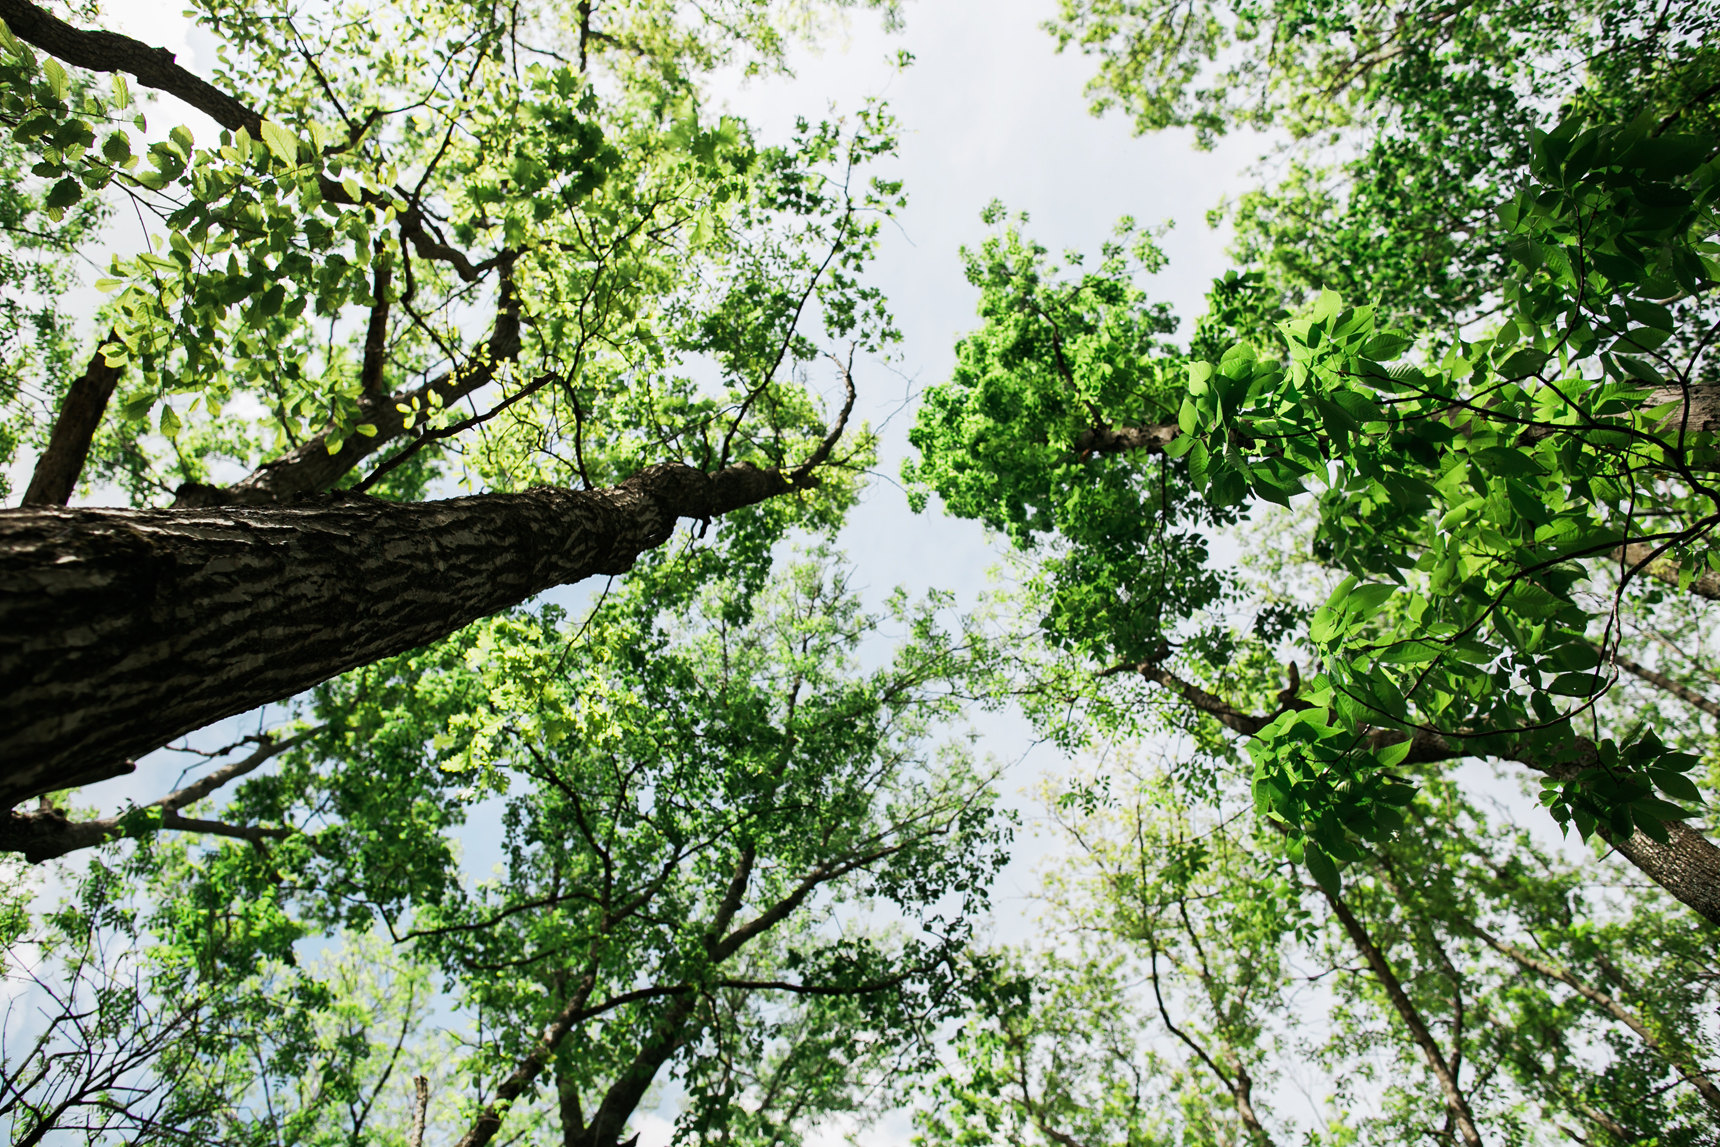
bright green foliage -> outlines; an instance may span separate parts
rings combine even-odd
[[[1520,758],[1550,773],[1542,801],[1582,833],[1665,835],[1662,825],[1702,798],[1687,775],[1697,760],[1630,726],[1591,749],[1581,723],[1618,674],[1607,661],[1621,638],[1610,604],[1656,595],[1636,558],[1621,566],[1615,550],[1636,543],[1679,563],[1686,578],[1720,564],[1712,536],[1720,509],[1704,476],[1715,464],[1713,389],[1689,295],[1717,279],[1711,145],[1701,137],[1652,136],[1643,119],[1625,127],[1582,129],[1576,121],[1534,139],[1533,185],[1500,211],[1514,235],[1515,273],[1503,286],[1506,318],[1494,336],[1460,342],[1436,363],[1410,358],[1411,340],[1329,292],[1305,315],[1282,325],[1288,365],[1238,343],[1215,362],[1191,362],[1168,453],[1196,504],[1183,508],[1176,482],[1152,489],[1164,463],[1127,455],[1108,463],[1134,476],[1135,503],[1111,509],[1112,520],[1201,519],[1258,500],[1285,504],[1312,485],[1319,490],[1310,556],[1349,576],[1312,615],[1262,612],[1256,626],[1269,645],[1295,630],[1322,670],[1291,704],[1261,704],[1266,728],[1252,728],[1259,810],[1289,825],[1313,872],[1335,887],[1337,862],[1356,859],[1360,842],[1390,835],[1410,790],[1391,771],[1411,745],[1380,749],[1380,730],[1437,735],[1464,753]],[[1177,644],[1184,662],[1220,671],[1237,649],[1202,613],[1222,600],[1167,593],[1130,575],[1145,564],[1104,531],[1084,535],[1047,512],[1040,528],[1059,533],[1061,568],[1096,569],[1089,626],[1065,645],[1088,662],[1161,662]],[[990,413],[969,373],[931,394],[914,441],[929,456],[911,473],[976,517],[975,481],[958,484],[964,443],[1033,430]],[[1011,490],[1081,466],[1067,425],[1045,421],[1039,456],[1020,452],[984,495],[1005,506]],[[1168,532],[1147,535],[1165,567],[1197,561],[1205,551]],[[1052,391],[1044,352],[1037,367],[1010,371],[1011,386]],[[1067,592],[1029,589],[1054,633]],[[1142,610],[1156,610],[1164,649],[1133,641]],[[1609,563],[1621,575],[1609,602],[1582,591]],[[1070,482],[1052,490],[1076,508],[1089,491]],[[1156,370],[1140,388],[1154,404],[1165,401]],[[979,346],[1007,328],[990,314]],[[954,435],[947,409],[971,412]]]
[[[1221,765],[1220,802],[1123,760],[1107,769],[1112,796],[1096,804],[1080,800],[1081,787],[1051,787],[1047,805],[1069,850],[1042,885],[1047,939],[1008,955],[999,989],[956,1039],[953,1061],[932,1086],[918,1116],[922,1144],[1406,1144],[1447,1123],[1445,1100],[1404,1020],[1318,888],[1303,877],[1270,827],[1235,814],[1249,779]],[[1439,1045],[1487,1143],[1556,1144],[1570,1129],[1593,1143],[1712,1144],[1717,1110],[1689,1081],[1720,1053],[1705,1016],[1713,1001],[1712,926],[1695,929],[1639,891],[1606,887],[1525,832],[1503,827],[1463,800],[1457,786],[1430,778],[1395,839],[1368,850],[1341,897],[1390,966],[1408,1007]]]
[[[1042,626],[1051,643],[1139,660],[1166,640],[1177,621],[1219,600],[1224,582],[1204,567],[1207,543],[1195,527],[1233,520],[1223,511],[1185,516],[1155,513],[1155,507],[1189,507],[1186,478],[1125,454],[1070,449],[1084,428],[1161,422],[1173,416],[1180,381],[1168,336],[1175,325],[1164,304],[1148,304],[1133,277],[1158,270],[1164,261],[1151,236],[1140,235],[1126,219],[1095,270],[1084,270],[1077,255],[1066,280],[1011,222],[974,252],[963,251],[969,281],[981,290],[982,328],[957,345],[957,365],[950,382],[928,388],[910,438],[922,457],[903,468],[917,510],[934,491],[949,511],[1003,531],[1018,548],[1035,549],[1052,535],[1069,544],[1048,548],[1037,571],[1048,603]],[[990,224],[1004,223],[1003,209],[993,204],[984,216]]]
[[[1304,0],[1180,3],[1163,0],[1064,0],[1051,29],[1061,48],[1076,45],[1099,65],[1088,89],[1097,113],[1113,107],[1132,117],[1137,132],[1191,126],[1202,146],[1238,126],[1286,129],[1291,140],[1261,170],[1263,185],[1242,195],[1228,212],[1236,227],[1235,253],[1242,266],[1265,274],[1274,293],[1293,307],[1328,289],[1376,303],[1389,323],[1453,338],[1466,321],[1492,311],[1494,285],[1505,269],[1507,232],[1492,209],[1516,190],[1530,131],[1558,107],[1618,122],[1646,113],[1690,131],[1713,131],[1712,91],[1720,75],[1715,10],[1702,0],[1485,0],[1457,5],[1435,0],[1327,3]]]
[[[260,849],[238,842],[206,852],[202,867],[271,874],[262,887],[192,883],[172,911],[195,914],[215,898],[235,912],[264,912],[292,937],[341,928],[388,930],[412,960],[436,966],[479,1029],[457,1060],[459,1074],[492,1089],[528,1053],[557,1012],[576,1019],[545,1071],[504,1118],[510,1135],[547,1111],[550,1122],[611,1112],[615,1131],[671,1073],[687,1095],[679,1126],[700,1141],[794,1143],[818,1117],[861,1109],[870,1086],[931,1056],[936,1026],[962,1008],[973,972],[963,954],[1010,835],[978,768],[962,745],[932,746],[936,725],[957,715],[967,654],[938,621],[939,601],[892,607],[903,644],[877,669],[861,671],[856,652],[882,621],[861,612],[841,564],[822,551],[771,574],[769,544],[755,551],[742,521],[717,547],[649,559],[578,627],[555,610],[501,615],[425,651],[379,664],[318,689],[316,709],[329,728],[272,774],[245,781],[224,816],[239,822],[294,825],[303,832]],[[462,875],[453,838],[469,814],[501,818],[503,865],[473,882]],[[325,1119],[348,1092],[298,1087],[304,1119]],[[350,1045],[356,1090],[380,1053],[369,1036]],[[330,1020],[306,1018],[324,1043],[349,1015],[336,1007]],[[354,1031],[379,1025],[357,1014]],[[893,925],[867,926],[880,911]]]
[[[1642,120],[1629,128],[1580,132],[1574,123],[1536,139],[1535,187],[1501,212],[1520,236],[1518,276],[1506,288],[1509,319],[1494,338],[1463,343],[1435,367],[1381,366],[1406,352],[1409,340],[1376,330],[1371,313],[1328,296],[1307,317],[1285,325],[1292,360],[1287,371],[1242,353],[1210,369],[1194,368],[1181,420],[1191,435],[1174,443],[1206,497],[1228,505],[1247,495],[1284,502],[1306,477],[1323,486],[1314,553],[1369,584],[1347,580],[1312,618],[1307,637],[1326,671],[1303,698],[1333,715],[1340,742],[1370,727],[1423,728],[1486,752],[1530,758],[1547,767],[1579,755],[1573,726],[1615,674],[1601,665],[1619,635],[1607,632],[1607,609],[1573,595],[1588,567],[1624,544],[1643,543],[1697,571],[1720,558],[1710,539],[1719,508],[1697,476],[1716,462],[1701,353],[1682,353],[1674,312],[1657,302],[1711,281],[1713,166],[1698,168],[1710,145],[1693,137],[1648,137]],[[1591,772],[1548,787],[1545,803],[1581,831],[1662,833],[1659,821],[1688,815],[1667,800],[1699,800],[1685,774],[1696,761],[1647,739],[1621,755],[1604,744]],[[1255,742],[1261,778],[1279,815],[1298,825],[1321,822],[1320,800],[1289,800],[1274,786],[1325,776],[1318,786],[1333,797],[1393,762],[1359,755],[1353,768],[1327,760],[1303,766],[1307,713],[1286,713]],[[1377,826],[1363,799],[1332,814],[1354,832]],[[1318,838],[1342,855],[1335,821]]]
[[[8,963],[22,966],[16,1028],[9,1028],[5,1050],[11,1135],[19,1143],[47,1133],[80,1134],[90,1143],[141,1131],[152,1143],[257,1142],[247,1107],[255,1089],[314,1074],[332,1094],[350,1094],[353,1047],[317,1043],[317,1015],[333,1001],[325,986],[294,973],[292,946],[302,933],[283,913],[277,887],[253,850],[237,849],[196,858],[181,843],[160,839],[126,857],[99,855],[72,882],[72,893],[27,936],[13,943]],[[306,1124],[289,1119],[281,1130],[288,1142],[302,1139]]]
[[[1574,866],[1522,829],[1508,827],[1464,800],[1455,784],[1431,779],[1407,813],[1405,829],[1390,842],[1371,849],[1346,886],[1344,898],[1390,955],[1406,991],[1447,1042],[1461,1040],[1476,1091],[1503,1140],[1529,1127],[1551,1142],[1559,1126],[1578,1127],[1599,1143],[1712,1144],[1720,1121],[1720,1090],[1705,1099],[1689,1081],[1713,1065],[1720,1050],[1705,1020],[1712,1008],[1711,962],[1716,931],[1641,888],[1606,887],[1590,866]],[[1420,1073],[1424,1066],[1415,1050],[1386,1032],[1391,1010],[1376,981],[1355,975],[1338,984],[1334,1045],[1355,1048],[1394,1038],[1398,1073]],[[1439,1097],[1430,1089],[1397,1097],[1381,1114],[1406,1140],[1439,1113]],[[1353,948],[1328,932],[1328,956],[1335,964],[1354,959]]]
[[[380,390],[399,394],[437,377],[496,376],[477,401],[491,417],[461,477],[496,489],[611,480],[638,460],[775,464],[823,431],[791,368],[841,346],[878,351],[897,337],[876,290],[860,282],[881,216],[901,205],[900,186],[861,173],[892,147],[890,117],[874,107],[765,147],[744,123],[704,111],[700,83],[714,67],[780,68],[789,26],[754,4],[597,6],[582,24],[578,10],[498,11],[429,2],[316,10],[214,3],[198,13],[222,51],[214,84],[264,116],[261,127],[198,141],[182,126],[151,142],[123,76],[88,85],[9,36],[0,45],[0,108],[33,158],[51,212],[118,193],[157,230],[150,250],[114,256],[105,279],[118,332],[105,355],[128,372],[91,466],[145,503],[180,484],[251,469],[319,434],[331,455],[353,436],[379,433],[360,413],[369,320],[381,322]],[[416,498],[452,443],[419,451],[376,492]],[[472,416],[422,400],[401,410],[414,436]],[[489,337],[518,317],[521,346],[494,351]],[[687,377],[696,356],[716,363],[717,379]],[[795,18],[812,32],[828,8],[807,5]]]
[[[96,197],[83,197],[74,204],[51,204],[59,183],[48,178],[63,165],[66,150],[77,151],[74,140],[53,149],[58,154],[50,161],[24,129],[26,121],[39,119],[44,104],[64,113],[88,97],[85,86],[59,73],[60,93],[43,78],[18,76],[15,65],[0,62],[0,122],[8,131],[0,146],[0,282],[5,288],[0,294],[0,502],[15,498],[7,471],[21,447],[40,450],[67,381],[83,364],[73,362],[73,318],[63,310],[66,295],[77,280],[71,252],[91,237],[109,215],[108,206]]]

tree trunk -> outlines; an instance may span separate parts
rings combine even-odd
[[[335,494],[295,506],[185,510],[23,508],[0,513],[0,807],[127,767],[125,761],[211,722],[289,697],[346,670],[426,644],[554,586],[629,569],[639,554],[668,540],[679,517],[707,519],[816,482],[810,463],[791,472],[736,466],[712,475],[677,463],[648,467],[617,487],[581,492],[552,488],[411,505]]]
[[[1326,899],[1359,952],[1369,965],[1435,1076],[1463,1143],[1468,1147],[1482,1147],[1483,1143],[1467,1100],[1419,1011],[1408,997],[1385,955],[1373,942],[1365,927],[1349,910],[1341,899],[1322,889]]]

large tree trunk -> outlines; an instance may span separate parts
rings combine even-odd
[[[677,463],[649,467],[617,487],[581,492],[553,488],[408,505],[337,494],[294,506],[160,510],[29,508],[0,511],[0,809],[37,794],[127,770],[126,760],[218,719],[290,697],[343,671],[420,646],[552,587],[630,568],[639,554],[666,541],[680,517],[708,519],[815,482],[805,466],[789,473],[739,466],[711,475]]]

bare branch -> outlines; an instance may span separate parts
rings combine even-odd
[[[162,809],[160,828],[249,840],[284,839],[296,830],[235,825],[181,816],[177,810],[206,796],[323,731],[322,726],[279,741],[270,736],[256,738],[258,746],[251,754],[143,807]],[[13,809],[0,822],[0,852],[22,852],[29,863],[39,863],[111,840],[124,818],[117,816],[72,822],[63,810],[45,802],[43,807],[25,814]]]

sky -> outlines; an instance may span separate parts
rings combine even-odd
[[[871,280],[884,290],[904,336],[896,361],[863,363],[856,369],[860,415],[884,428],[881,472],[841,538],[873,603],[899,584],[918,594],[932,587],[954,591],[963,606],[974,603],[1000,553],[978,526],[932,513],[916,517],[892,480],[906,455],[911,396],[949,376],[956,339],[975,326],[976,292],[963,278],[957,249],[985,237],[979,213],[993,198],[1030,216],[1029,234],[1055,252],[1072,247],[1095,253],[1119,216],[1132,215],[1144,226],[1175,223],[1162,242],[1170,265],[1148,285],[1152,298],[1171,301],[1187,329],[1212,278],[1227,269],[1225,232],[1206,226],[1206,211],[1247,187],[1245,170],[1267,145],[1259,136],[1232,137],[1213,152],[1196,151],[1186,133],[1135,138],[1123,118],[1094,119],[1081,92],[1091,65],[1077,54],[1058,55],[1040,24],[1054,11],[1054,0],[918,0],[908,5],[905,32],[886,35],[873,13],[854,13],[845,33],[816,51],[796,51],[793,77],[720,81],[714,94],[720,106],[751,121],[763,143],[786,138],[795,117],[850,113],[871,96],[887,100],[902,128],[900,154],[878,173],[905,181],[910,204],[886,231]],[[1042,777],[1070,767],[1017,717],[976,715],[981,747],[1007,765],[1002,784],[1013,804],[1031,816],[1034,804],[1024,793]],[[108,0],[109,26],[175,52],[181,64],[208,75],[212,45],[181,16],[179,0]],[[1029,834],[997,889],[997,939],[1025,940],[1035,928],[1028,891],[1051,840]],[[144,759],[138,773],[84,794],[110,809],[162,796],[185,759]],[[500,856],[498,833],[478,811],[463,840],[468,871],[484,874]],[[214,136],[214,126],[183,107],[163,106],[150,114],[154,127],[185,121],[200,141]],[[662,1147],[669,1139],[668,1111],[636,1120],[642,1147]],[[868,1143],[905,1143],[909,1129],[898,1117],[865,1136]],[[204,734],[204,743],[220,743],[257,728],[250,715]],[[555,595],[578,602],[591,591],[588,585]],[[915,57],[905,70],[896,63],[903,49]]]

